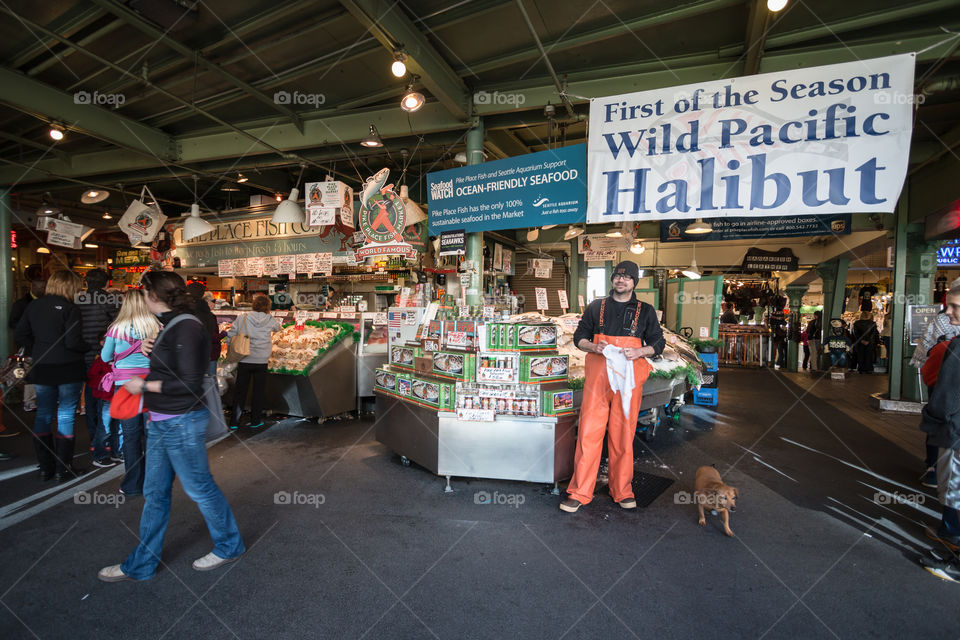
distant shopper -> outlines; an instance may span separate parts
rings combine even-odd
[[[719,321],[722,324],[739,324],[739,318],[735,312],[732,304],[728,302],[723,302],[722,306],[724,310]]]
[[[814,317],[807,325],[806,329],[811,358],[811,371],[818,371],[820,360],[822,335],[823,331],[822,320],[822,312],[818,310],[814,312]]]
[[[272,352],[272,333],[281,330],[282,326],[279,320],[270,315],[271,301],[266,295],[260,294],[254,297],[252,304],[252,312],[241,315],[233,323],[228,333],[228,341],[241,332],[250,338],[250,354],[242,359],[238,364],[234,394],[233,410],[229,424],[231,429],[238,429],[244,408],[246,402],[248,388],[252,380],[253,388],[249,426],[253,429],[264,427],[263,415],[264,397],[268,361]]]
[[[951,550],[949,560],[924,559],[922,563],[926,570],[941,578],[960,583],[960,562],[955,554],[960,548],[960,518],[957,513],[960,508],[960,392],[960,341],[955,338],[950,341],[942,360],[937,378],[928,402],[922,412],[921,429],[928,434],[930,443],[938,447],[937,473],[938,494],[942,509],[940,526],[936,529],[927,528],[925,532],[928,537]],[[945,297],[945,312],[952,325],[960,327],[960,286],[949,289]]]
[[[203,324],[211,338],[210,360],[208,367],[208,373],[215,376],[217,364],[221,351],[221,342],[218,322],[212,311],[208,302],[204,297],[208,295],[203,284],[198,282],[193,282],[187,285],[187,293],[192,305],[192,312]]]
[[[865,311],[860,313],[860,319],[855,322],[852,327],[853,341],[853,349],[856,358],[857,370],[861,373],[870,375],[873,371],[873,366],[879,338],[879,333],[871,311]]]
[[[28,305],[16,328],[14,336],[17,343],[31,350],[34,359],[25,381],[36,385],[38,407],[33,427],[34,443],[42,480],[49,480],[56,472],[57,481],[66,482],[82,472],[71,467],[74,451],[74,421],[87,370],[83,357],[90,345],[83,339],[81,311],[73,301],[81,286],[80,278],[72,271],[62,270],[54,273],[47,282],[45,294]],[[57,438],[53,437],[53,422],[56,417]]]
[[[293,297],[288,293],[284,284],[276,284],[274,290],[274,294],[269,298],[272,304],[272,308],[278,310],[294,310],[295,308]]]
[[[26,294],[14,302],[11,308],[8,325],[11,330],[15,330],[27,307],[31,302],[44,295],[46,283],[43,277],[42,268],[37,263],[26,268],[24,275],[29,284],[29,288]],[[36,410],[36,393],[34,384],[27,383],[23,384],[23,411],[31,412]],[[25,356],[31,356],[29,349],[25,349]],[[17,350],[24,345],[16,344]]]
[[[786,365],[787,324],[783,308],[785,301],[775,300],[776,308],[770,314],[768,321],[769,327],[772,331],[773,345],[771,356],[771,362],[776,370],[787,366]]]
[[[164,536],[169,522],[173,480],[178,477],[184,491],[199,507],[214,544],[214,550],[193,562],[196,571],[208,571],[240,558],[245,549],[233,512],[210,473],[206,447],[206,433],[210,415],[203,401],[203,383],[208,364],[209,336],[203,326],[191,313],[184,280],[173,271],[149,271],[143,277],[147,306],[165,327],[151,346],[149,372],[145,379],[138,377],[131,378],[123,387],[129,394],[143,394],[143,401],[150,414],[149,444],[146,455],[145,500],[140,522],[140,543],[122,564],[105,567],[98,572],[101,581],[146,580],[152,577],[161,561]]]
[[[126,294],[118,317],[109,327],[103,347],[100,353],[102,359],[111,365],[108,383],[114,387],[111,393],[135,376],[145,377],[149,372],[150,361],[145,352],[144,343],[155,338],[160,330],[160,323],[148,307],[143,290],[135,289]],[[119,434],[117,440],[122,442],[122,457],[125,468],[125,475],[121,483],[120,492],[129,496],[143,494],[144,476],[143,457],[145,434],[145,415],[141,414],[126,420],[115,421]],[[111,425],[110,402],[105,402],[102,411],[102,421],[107,425]]]
[[[810,350],[807,332],[805,328],[800,334],[800,340],[802,347],[803,353],[802,370],[807,370],[809,365],[810,354]]]
[[[99,337],[104,334],[118,312],[120,304],[120,297],[104,290],[110,278],[104,269],[95,268],[86,273],[86,293],[77,296],[76,301],[82,315],[83,337],[89,347],[84,357],[87,370],[92,366],[93,362],[100,350]],[[85,410],[85,418],[92,445],[103,428],[102,419],[102,401],[95,397],[91,388],[87,385],[84,392]]]
[[[921,339],[914,351],[909,364],[917,369],[921,369],[926,361],[931,350],[941,341],[950,340],[960,335],[960,327],[952,324],[948,315],[942,309],[927,326]],[[937,488],[937,481],[936,462],[938,454],[938,448],[932,444],[928,435],[925,448],[925,470],[920,479],[921,485],[933,488]],[[960,278],[953,284],[960,287]],[[928,393],[932,393],[932,387],[928,389]]]

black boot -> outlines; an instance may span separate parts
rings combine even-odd
[[[74,437],[65,438],[60,437],[56,439],[56,450],[57,464],[56,479],[60,482],[67,482],[84,473],[84,470],[74,469],[71,465],[74,453]]]
[[[33,440],[38,463],[40,469],[39,476],[42,481],[47,481],[53,477],[55,468],[54,459],[54,443],[52,434],[37,435],[35,434]]]

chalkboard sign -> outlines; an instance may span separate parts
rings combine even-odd
[[[939,305],[908,305],[907,310],[907,330],[910,346],[916,346],[920,342],[929,323],[933,321],[941,308]]]

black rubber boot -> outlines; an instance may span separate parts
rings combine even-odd
[[[33,440],[39,467],[39,476],[42,481],[50,480],[53,477],[55,469],[54,454],[54,443],[52,434],[47,434],[43,435],[34,435]]]
[[[55,438],[56,446],[57,467],[56,476],[58,482],[67,482],[84,473],[84,470],[74,469],[71,465],[74,453],[74,438],[61,438]]]

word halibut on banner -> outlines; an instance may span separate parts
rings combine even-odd
[[[591,99],[588,146],[588,222],[705,218],[725,216],[763,216],[894,211],[906,174],[912,129],[914,53],[833,65],[760,75]]]

